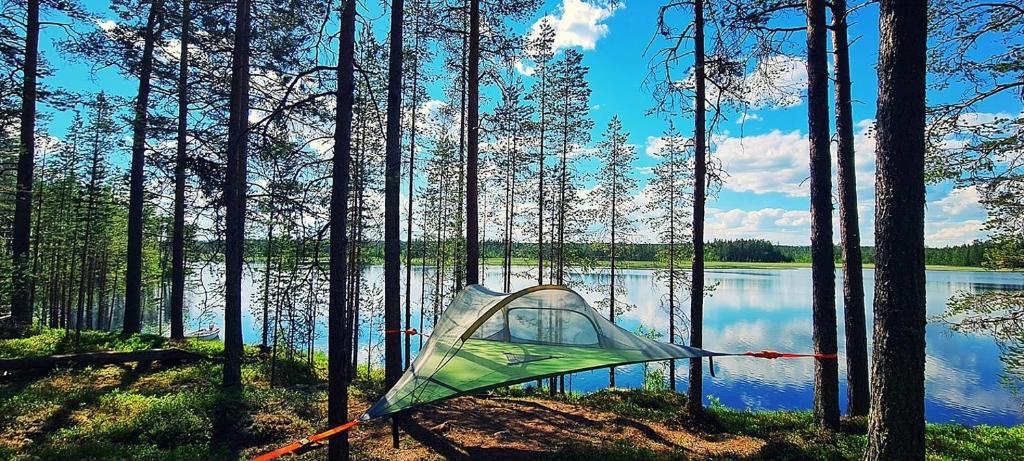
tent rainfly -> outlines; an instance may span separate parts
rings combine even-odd
[[[494,292],[479,285],[470,285],[458,293],[438,319],[429,338],[411,365],[392,388],[357,420],[284,447],[254,459],[258,461],[269,460],[327,438],[360,422],[382,417],[427,404],[477,392],[552,376],[614,366],[662,360],[743,355],[766,358],[815,357],[821,359],[835,359],[835,354],[786,354],[768,351],[739,353],[722,353],[655,341],[637,336],[605,319],[576,292],[561,285],[539,285],[511,293]]]

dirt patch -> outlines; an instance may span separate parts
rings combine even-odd
[[[414,460],[437,459],[470,460],[534,460],[571,446],[599,446],[613,442],[623,442],[657,452],[683,453],[695,459],[752,456],[764,447],[765,441],[756,438],[725,434],[706,434],[694,432],[686,428],[642,421],[564,403],[536,399],[464,397],[414,411],[411,423],[403,433],[399,450],[394,450],[391,445],[390,423],[386,421],[372,422],[352,432],[353,448],[361,458],[376,460]]]

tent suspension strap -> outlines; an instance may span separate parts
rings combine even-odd
[[[384,334],[400,334],[404,333],[410,335],[415,335],[419,332],[414,328],[410,328],[408,329],[400,329],[384,330]]]
[[[788,353],[765,350],[757,352],[751,352],[749,351],[739,355],[768,359],[791,358],[811,358],[827,360],[834,360],[838,358],[836,353],[827,354],[823,353],[806,354]]]
[[[346,431],[359,424],[360,420],[354,420],[344,424],[300,440],[254,458],[250,461],[268,461],[273,460],[284,455],[297,452],[304,448],[318,443],[342,432]]]

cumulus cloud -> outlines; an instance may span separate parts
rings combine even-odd
[[[807,76],[806,65],[803,58],[785,55],[776,55],[760,61],[752,72],[744,78],[743,85],[746,97],[746,103],[755,108],[759,108],[771,106],[778,107],[790,107],[798,105],[802,102],[807,86]]]
[[[938,246],[947,246],[961,244],[977,240],[986,238],[987,233],[984,229],[984,222],[980,220],[930,222],[926,219],[925,232],[925,239],[926,245],[933,247]]]
[[[744,113],[739,116],[737,120],[737,124],[742,124],[749,121],[761,121],[762,117],[755,113]]]
[[[722,187],[736,192],[779,193],[795,197],[809,197],[809,147],[807,135],[798,130],[789,131],[773,130],[763,134],[742,137],[720,136],[714,139],[715,146],[712,155],[720,159],[727,174]],[[873,197],[874,183],[874,141],[871,120],[859,122],[855,135],[855,165],[858,194],[863,198]],[[832,172],[837,172],[835,146],[833,142],[832,147]],[[833,186],[838,181],[833,177]]]
[[[597,41],[607,35],[609,31],[608,25],[601,23],[611,17],[616,11],[625,7],[624,3],[602,2],[589,2],[581,0],[563,0],[556,15],[549,14],[538,20],[531,28],[531,33],[536,33],[540,28],[543,21],[547,20],[553,25],[555,32],[554,42],[553,46],[555,50],[564,48],[579,47],[585,50],[595,49]]]
[[[974,214],[983,211],[980,202],[980,194],[975,186],[955,189],[951,190],[947,196],[934,202],[934,205],[944,214],[948,216],[961,216],[967,214]]]

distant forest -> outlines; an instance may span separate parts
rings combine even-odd
[[[727,262],[778,263],[811,263],[811,246],[779,245],[763,239],[740,239],[736,240],[716,240],[706,243],[704,261]],[[936,248],[925,248],[926,265],[974,267],[985,267],[985,252],[992,246],[989,242],[975,241],[968,244]],[[616,250],[617,258],[624,261],[655,262],[664,258],[666,245],[654,243],[622,243]],[[568,243],[566,251],[581,261],[601,262],[609,260],[609,246],[604,243]],[[512,243],[512,259],[535,261],[537,253],[537,245],[533,243]],[[481,243],[481,256],[486,259],[502,259],[504,252],[504,242],[486,241]],[[412,257],[416,259],[431,258],[436,252],[435,243],[414,240],[412,247]],[[370,261],[383,261],[383,241],[363,243],[363,255]],[[246,252],[255,257],[264,253],[265,240],[252,241]],[[863,264],[874,264],[875,247],[865,246],[861,248]],[[833,245],[834,261],[839,264],[842,260],[839,245]],[[681,254],[689,258],[693,253],[688,243],[680,249]],[[285,242],[274,242],[279,246]],[[403,256],[406,247],[403,242]]]

